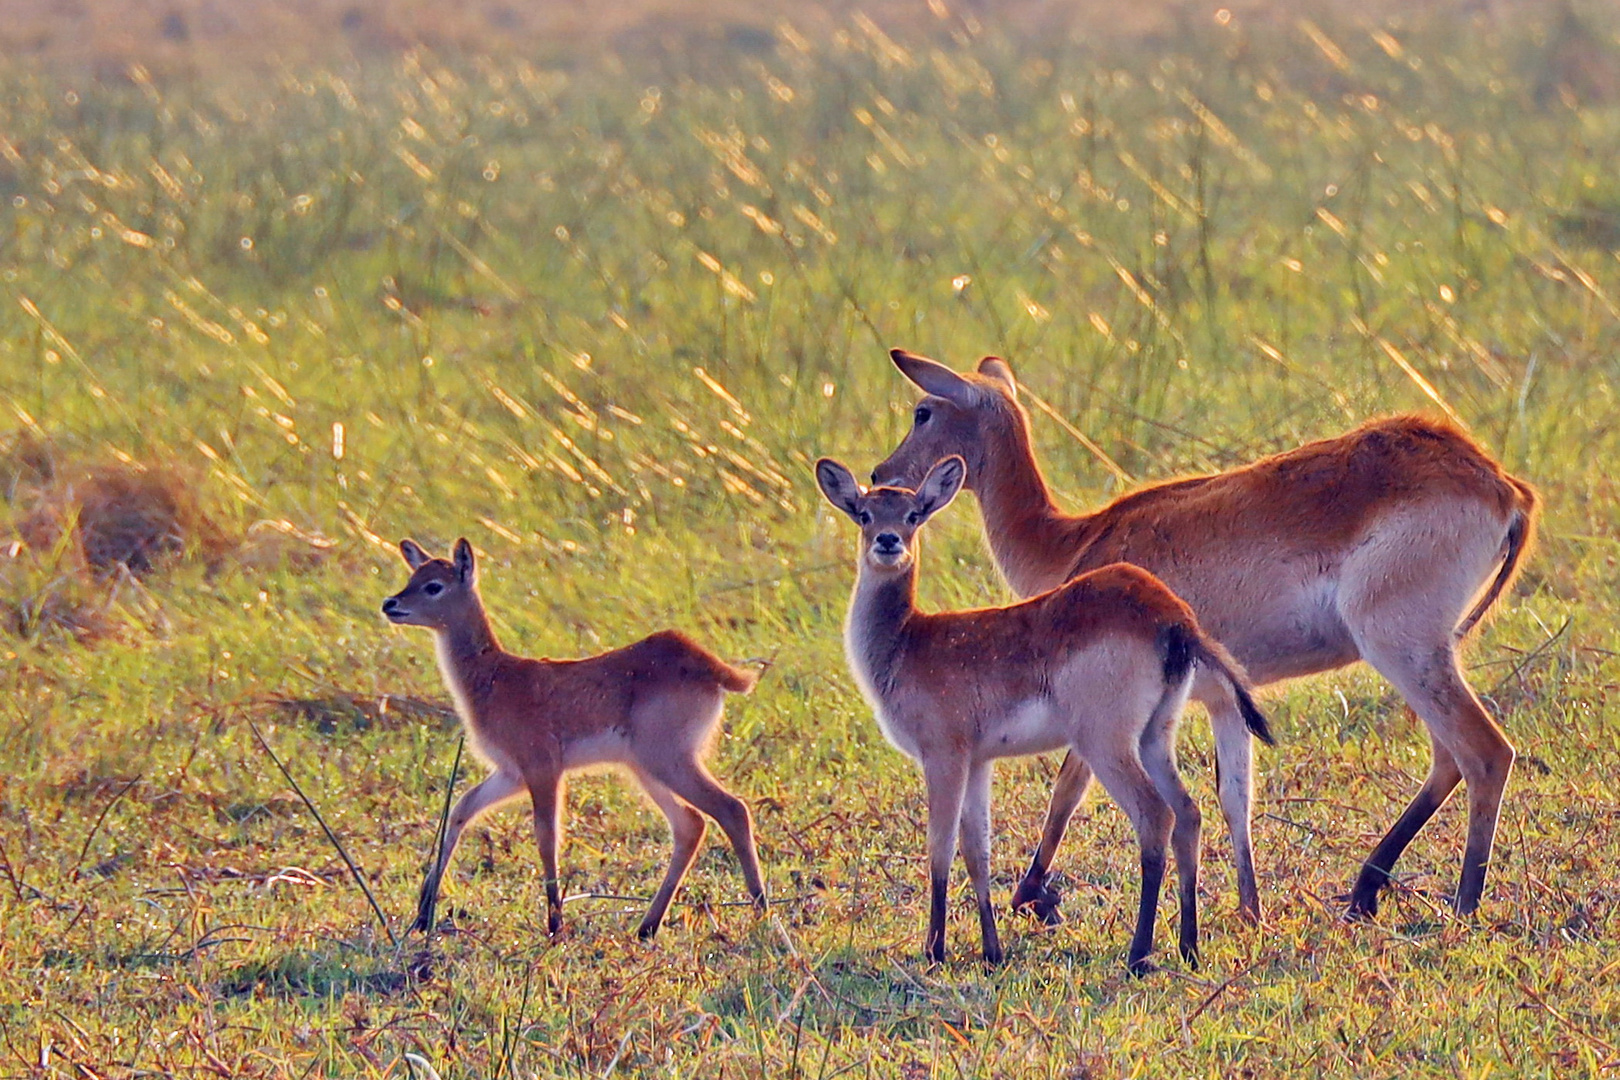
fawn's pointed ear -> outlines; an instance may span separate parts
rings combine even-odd
[[[1010,366],[1001,358],[993,356],[986,356],[980,360],[977,369],[979,373],[999,383],[1013,399],[1017,400],[1017,383]]]
[[[897,348],[890,351],[891,359],[905,377],[927,393],[944,398],[962,407],[973,407],[981,402],[983,392],[956,372],[936,361]]]
[[[474,578],[476,569],[474,553],[470,543],[464,538],[460,538],[455,545],[453,555],[453,563],[458,575],[463,582],[471,582]]]
[[[400,541],[399,547],[402,557],[413,572],[431,559],[427,552],[412,539],[407,538]]]
[[[965,460],[957,455],[951,455],[936,463],[916,491],[917,509],[924,521],[947,506],[960,491],[965,479]]]
[[[815,474],[819,488],[830,503],[855,521],[858,513],[858,502],[862,494],[861,488],[848,468],[842,464],[829,458],[822,458],[815,463]]]

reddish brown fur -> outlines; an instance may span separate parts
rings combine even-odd
[[[698,809],[717,819],[731,839],[755,902],[765,903],[748,809],[715,782],[701,762],[719,722],[723,692],[746,693],[756,683],[756,674],[730,666],[676,630],[661,631],[623,648],[580,660],[529,659],[505,652],[492,633],[478,593],[471,548],[464,540],[457,543],[455,562],[431,558],[410,540],[400,546],[414,573],[407,587],[384,603],[384,613],[395,622],[426,626],[435,631],[441,670],[462,717],[474,752],[493,768],[493,774],[466,794],[453,811],[442,850],[422,889],[416,928],[430,930],[439,883],[464,828],[481,813],[527,791],[534,801],[536,832],[545,869],[550,931],[561,929],[561,904],[556,867],[564,773],[599,763],[629,767],[669,819],[675,838],[675,857],[641,927],[643,938],[655,933],[705,831]]]
[[[968,462],[968,486],[978,497],[990,548],[1011,587],[1029,596],[1093,567],[1124,560],[1153,571],[1194,608],[1202,624],[1245,665],[1258,684],[1323,671],[1366,658],[1396,685],[1436,736],[1436,767],[1419,798],[1364,868],[1352,905],[1356,915],[1375,911],[1377,890],[1406,842],[1463,777],[1469,780],[1470,834],[1456,906],[1466,914],[1478,903],[1513,750],[1468,689],[1455,659],[1455,645],[1511,584],[1533,536],[1538,502],[1531,486],[1507,474],[1471,438],[1451,425],[1414,415],[1383,419],[1228,472],[1149,485],[1088,514],[1068,515],[1057,507],[1034,456],[1028,417],[1006,362],[991,357],[966,374],[895,349],[893,360],[925,392],[912,432],[872,475],[883,482],[908,483],[944,454],[962,454]],[[1193,693],[1210,708],[1216,736],[1222,804],[1233,838],[1243,910],[1260,917],[1249,842],[1250,764],[1248,739],[1223,692],[1200,679]],[[1066,761],[1033,869],[1045,870],[1087,778],[1084,768]]]
[[[1262,734],[1266,721],[1252,705],[1240,668],[1200,630],[1191,609],[1147,571],[1122,563],[1095,570],[1033,599],[1002,607],[930,614],[916,611],[916,530],[954,496],[963,478],[963,461],[951,456],[932,469],[917,491],[888,487],[861,492],[846,468],[828,460],[817,463],[817,479],[830,502],[862,526],[862,553],[845,633],[849,663],[888,740],[922,765],[928,787],[930,872],[933,892],[926,952],[936,960],[944,957],[945,888],[958,834],[977,898],[986,960],[996,963],[1002,954],[988,891],[990,769],[995,759],[1068,747],[1090,764],[1134,823],[1142,848],[1142,899],[1130,952],[1131,969],[1143,971],[1152,942],[1154,914],[1172,820],[1181,887],[1183,957],[1197,962],[1196,897],[1199,813],[1176,774],[1173,736],[1196,663],[1229,688]]]

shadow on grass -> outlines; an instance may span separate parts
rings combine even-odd
[[[229,971],[217,983],[218,992],[227,997],[248,996],[259,992],[278,997],[337,997],[353,992],[385,996],[404,991],[412,981],[406,972],[389,967],[375,958],[357,955],[341,956],[330,953],[295,951],[274,958],[249,961]]]
[[[738,1037],[757,1025],[773,1025],[785,1019],[824,1034],[843,1029],[881,1029],[886,1037],[904,1039],[923,1038],[943,1019],[960,1028],[977,1026],[986,1010],[992,1011],[996,990],[992,982],[944,980],[912,970],[881,955],[841,949],[821,962],[810,981],[796,968],[785,968],[775,974],[755,973],[731,980],[706,998],[704,1006]]]

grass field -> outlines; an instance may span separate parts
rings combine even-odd
[[[5,1076],[383,1076],[504,1077],[1572,1076],[1619,1068],[1620,482],[1620,26],[1596,9],[1547,6],[1372,23],[1195,11],[1127,48],[1062,34],[1023,39],[937,4],[891,35],[863,16],[573,58],[567,67],[416,50],[365,63],[289,68],[265,82],[207,82],[0,62],[0,1071]],[[1360,667],[1266,692],[1281,746],[1259,753],[1256,840],[1268,925],[1239,920],[1201,717],[1186,724],[1183,765],[1207,815],[1205,968],[1187,974],[1165,948],[1175,905],[1161,905],[1163,973],[1135,981],[1123,972],[1137,869],[1130,827],[1106,799],[1082,809],[1064,856],[1067,925],[1008,922],[1009,963],[983,971],[964,876],[956,878],[951,963],[925,966],[921,777],[883,741],[843,667],[839,628],[852,571],[850,530],[817,499],[807,464],[827,452],[866,470],[899,440],[914,394],[885,360],[895,344],[963,365],[985,352],[1008,356],[1035,400],[1038,447],[1065,501],[1089,506],[1138,481],[1229,466],[1392,410],[1450,412],[1546,497],[1545,531],[1525,578],[1470,651],[1471,675],[1521,750],[1481,919],[1459,925],[1439,907],[1461,859],[1461,814],[1448,806],[1413,846],[1376,924],[1344,926],[1337,897],[1427,770],[1427,739],[1384,683]],[[439,551],[466,534],[482,553],[484,592],[507,646],[535,655],[576,656],[675,624],[729,657],[772,660],[758,691],[731,704],[715,772],[754,805],[773,911],[758,919],[715,832],[655,945],[631,933],[668,853],[663,819],[611,775],[573,783],[564,860],[571,926],[551,944],[527,814],[510,810],[469,833],[444,893],[454,932],[404,938],[458,745],[425,633],[387,627],[377,607],[407,576],[392,544],[408,534]],[[932,526],[922,593],[938,607],[1005,599],[967,502]],[[1027,761],[998,772],[996,886],[1006,898],[1033,840],[1055,761]],[[391,926],[386,931],[250,722],[353,857]]]

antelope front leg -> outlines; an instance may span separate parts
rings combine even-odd
[[[984,961],[989,964],[1000,964],[1004,956],[996,925],[995,911],[990,898],[989,864],[990,858],[991,812],[990,808],[992,765],[989,761],[975,764],[969,771],[960,821],[960,846],[974,891],[980,924]]]
[[[443,842],[436,861],[425,877],[419,893],[417,915],[410,930],[428,932],[433,928],[436,903],[443,876],[465,828],[486,811],[522,793],[523,787],[520,779],[498,771],[467,791],[452,809]]]
[[[966,760],[954,759],[924,766],[928,803],[927,839],[930,876],[930,914],[925,943],[925,957],[932,962],[942,962],[946,959],[945,936],[949,874],[957,845],[958,830],[966,791],[968,770]]]

